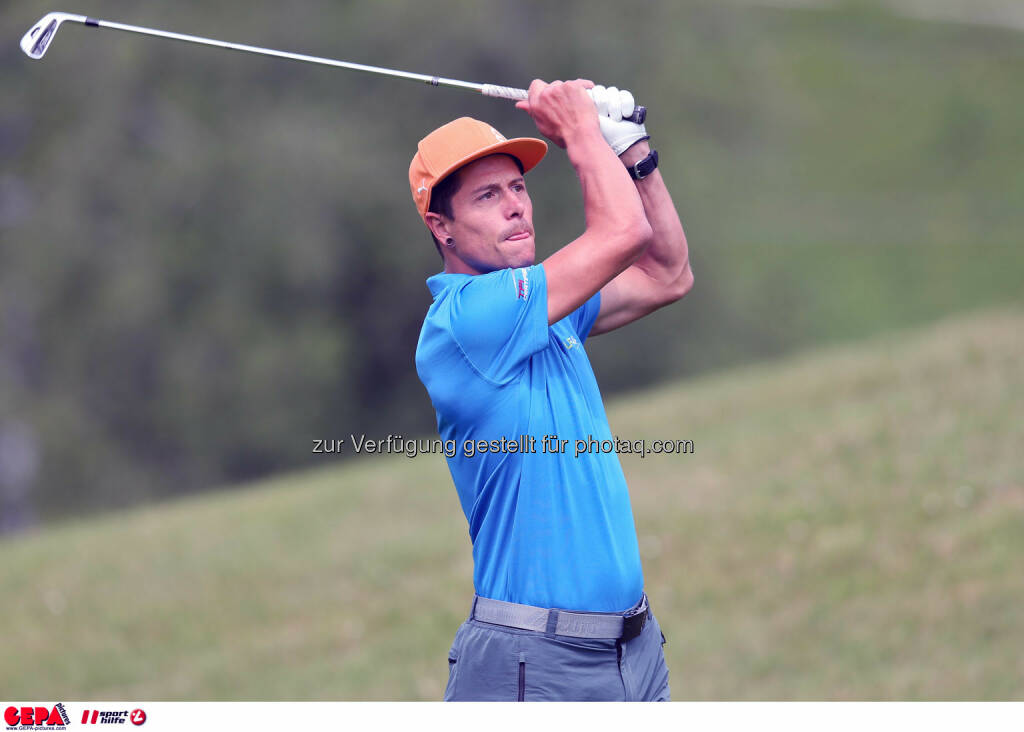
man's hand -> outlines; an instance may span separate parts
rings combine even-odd
[[[593,81],[579,79],[567,82],[555,81],[549,84],[538,79],[533,81],[528,90],[529,100],[517,102],[516,107],[525,111],[533,118],[540,132],[561,148],[566,148],[568,142],[582,136],[600,133],[597,111],[594,103],[585,90],[593,88]]]
[[[637,142],[649,139],[645,126],[622,118],[626,114],[631,114],[635,104],[633,96],[629,91],[597,85],[592,88],[590,93],[595,103],[599,117],[600,128],[605,140],[617,155],[620,155]]]

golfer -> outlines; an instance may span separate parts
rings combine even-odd
[[[668,673],[662,648],[665,639],[647,601],[628,489],[617,455],[595,449],[576,455],[576,440],[612,440],[602,401],[584,346],[588,337],[614,330],[682,297],[693,286],[686,240],[677,212],[658,170],[644,126],[621,118],[633,109],[630,95],[583,80],[547,83],[535,80],[519,107],[531,115],[541,133],[566,151],[580,181],[586,220],[585,232],[540,263],[535,263],[533,211],[524,176],[547,152],[546,142],[528,138],[507,139],[486,123],[461,117],[422,138],[408,172],[412,195],[442,257],[444,270],[426,280],[434,299],[425,318],[416,353],[417,369],[435,407],[440,436],[460,446],[448,463],[469,526],[474,562],[475,597],[468,618],[458,629],[449,653],[449,677],[444,700],[669,700]]]

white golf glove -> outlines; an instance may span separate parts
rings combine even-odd
[[[622,117],[633,113],[635,101],[630,91],[596,85],[589,91],[598,111],[600,128],[606,141],[616,154],[620,155],[635,143],[649,138],[644,125],[635,123]]]

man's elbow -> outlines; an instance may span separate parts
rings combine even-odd
[[[692,290],[694,282],[694,278],[692,270],[688,262],[682,272],[669,286],[665,288],[665,305],[675,302],[681,299]]]
[[[603,242],[616,261],[619,273],[635,262],[647,251],[653,238],[653,230],[646,218],[643,216],[620,220],[613,226],[596,233],[597,239]]]
[[[645,216],[641,216],[629,224],[622,234],[629,253],[629,258],[630,264],[644,254],[652,242],[654,235],[653,229]]]

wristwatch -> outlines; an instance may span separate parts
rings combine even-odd
[[[651,150],[645,157],[633,165],[626,167],[632,179],[637,180],[641,180],[649,176],[658,167],[658,154],[656,150]]]

